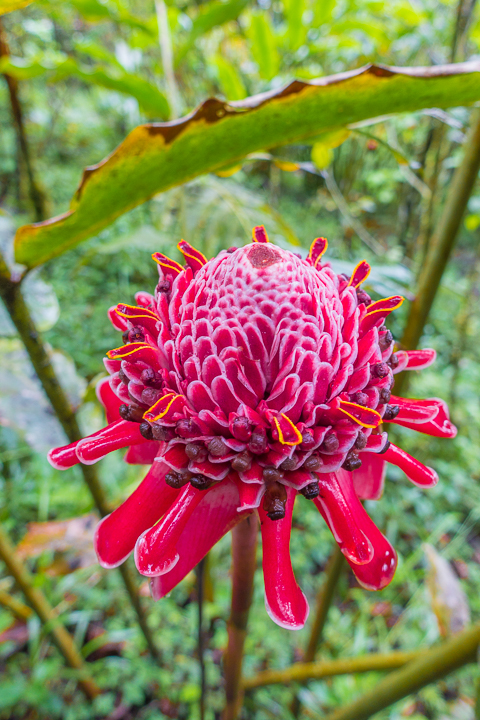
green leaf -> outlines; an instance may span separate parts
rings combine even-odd
[[[156,29],[153,24],[149,25],[137,18],[120,5],[116,6],[112,4],[101,2],[98,0],[69,0],[69,4],[73,6],[83,18],[90,22],[96,22],[109,21],[128,26],[134,29],[140,30],[151,36],[156,37]],[[53,0],[54,5],[56,0]]]
[[[276,41],[270,19],[266,12],[257,12],[252,14],[248,35],[250,42],[251,53],[258,66],[260,77],[266,80],[271,80],[278,73],[279,67],[279,57],[276,45]]]
[[[247,93],[241,77],[234,65],[222,56],[221,55],[217,55],[214,60],[215,65],[217,69],[220,88],[225,96],[229,100],[240,100],[246,97]]]
[[[287,21],[287,38],[289,47],[294,51],[298,49],[303,43],[305,39],[307,30],[306,26],[303,25],[302,19],[305,9],[305,0],[284,0],[285,13]]]
[[[22,58],[6,57],[0,58],[0,73],[5,73],[23,81],[46,73],[50,82],[62,81],[65,77],[76,76],[88,84],[95,85],[134,97],[138,102],[141,109],[147,116],[164,118],[169,116],[169,107],[165,96],[151,83],[122,69],[120,65],[108,68],[98,67],[91,68],[81,64],[71,57],[64,59],[64,56],[52,65],[47,65],[39,61],[25,62]]]
[[[25,7],[30,4],[32,0],[0,0],[0,15],[3,15],[12,11]]]
[[[372,66],[308,83],[296,81],[279,90],[230,104],[214,99],[208,100],[189,116],[172,124],[158,124],[138,126],[106,160],[86,170],[68,212],[56,219],[19,228],[15,240],[17,261],[32,268],[99,232],[124,213],[160,192],[239,161],[248,154],[279,145],[308,140],[324,132],[336,130],[369,118],[391,113],[410,112],[432,107],[444,108],[480,101],[480,62],[472,62],[451,66],[418,67],[402,69]]]
[[[176,64],[178,65],[195,42],[200,37],[215,27],[219,26],[237,19],[248,4],[248,0],[228,0],[227,2],[215,1],[204,4],[196,17],[192,20],[192,26],[186,39],[176,54]]]

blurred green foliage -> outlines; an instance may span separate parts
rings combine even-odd
[[[36,278],[50,288],[41,295],[32,282],[27,293],[43,321],[47,340],[57,352],[62,379],[78,403],[85,433],[97,429],[103,420],[92,390],[106,350],[119,342],[105,315],[108,308],[120,301],[130,302],[138,289],[154,290],[157,271],[149,256],[158,249],[177,258],[176,243],[183,236],[210,257],[226,246],[247,243],[254,224],[264,223],[274,243],[305,250],[315,236],[329,237],[329,259],[343,272],[365,256],[372,263],[371,292],[411,296],[430,230],[441,208],[453,169],[458,163],[470,111],[458,108],[380,119],[354,131],[337,146],[318,139],[313,167],[309,144],[277,148],[249,159],[232,177],[207,176],[158,196],[122,217],[96,237],[44,266]],[[409,649],[431,644],[440,634],[425,585],[426,567],[421,543],[429,542],[455,567],[475,620],[480,614],[480,508],[479,471],[480,319],[478,314],[480,193],[477,189],[422,342],[437,349],[438,363],[412,380],[411,395],[447,399],[460,432],[455,441],[442,441],[396,428],[405,448],[439,471],[440,484],[427,492],[410,485],[400,471],[390,468],[384,499],[367,507],[399,552],[399,568],[391,586],[376,594],[360,589],[350,573],[345,574],[327,626],[322,654],[331,658],[396,648]],[[1,18],[11,57],[0,61],[0,71],[15,71],[35,173],[45,195],[49,216],[66,211],[84,166],[101,161],[140,121],[167,119],[172,103],[163,69],[155,3],[142,0],[74,0],[70,2],[41,1]],[[232,100],[276,88],[295,76],[308,79],[377,62],[399,65],[434,65],[450,61],[458,7],[453,2],[392,0],[332,0],[192,2],[172,0],[166,4],[175,79],[184,113],[211,94]],[[0,642],[0,718],[107,718],[123,703],[126,718],[197,718],[198,681],[194,577],[190,577],[158,604],[145,597],[162,655],[161,668],[151,663],[116,574],[91,565],[59,576],[51,573],[57,553],[47,550],[30,562],[38,580],[81,645],[91,640],[95,624],[106,631],[105,641],[122,647],[93,661],[93,673],[105,692],[89,709],[39,623],[31,618],[23,641]],[[50,443],[64,440],[3,315],[0,343],[3,380],[0,389],[0,516],[16,542],[23,538],[28,522],[70,518],[90,512],[92,503],[76,468],[58,474],[44,458]],[[33,220],[28,181],[11,118],[7,85],[0,83],[0,245],[10,249],[14,227]],[[229,538],[222,540],[209,558],[215,598],[206,604],[208,718],[218,717],[222,706],[221,651],[225,643],[229,601]],[[284,667],[301,657],[309,629],[290,634],[274,625],[264,612],[262,574],[258,572],[244,667],[247,674],[269,667]],[[477,669],[470,667],[379,715],[382,719],[472,718]],[[299,580],[312,605],[333,540],[311,503],[298,498],[291,556]],[[376,674],[312,683],[301,691],[305,717],[316,717],[376,683]],[[291,688],[264,688],[245,698],[245,719],[288,718]],[[120,502],[137,484],[144,469],[126,466],[117,452],[98,466],[111,502]],[[480,21],[476,11],[457,50],[457,60],[479,55]],[[389,323],[396,337],[400,337],[406,306]],[[0,607],[0,633],[12,625],[11,611]],[[0,587],[16,593],[4,572]]]

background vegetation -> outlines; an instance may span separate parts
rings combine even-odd
[[[140,122],[180,117],[210,95],[235,100],[281,86],[294,77],[308,79],[380,62],[392,65],[433,65],[479,56],[480,16],[473,2],[346,0],[214,0],[210,2],[147,0],[43,0],[1,17],[0,70],[6,78],[0,84],[0,248],[11,261],[15,227],[67,211],[84,167],[104,159]],[[120,301],[131,302],[136,291],[154,289],[157,271],[149,256],[159,249],[177,259],[176,243],[183,236],[210,257],[227,245],[248,243],[253,225],[264,223],[272,240],[284,247],[308,248],[314,236],[328,236],[331,264],[342,273],[364,257],[374,266],[369,288],[379,295],[399,293],[410,299],[455,168],[459,163],[472,109],[461,107],[385,117],[315,141],[273,149],[250,157],[241,165],[203,177],[152,198],[79,246],[32,272],[23,286],[26,298],[86,434],[100,427],[103,419],[93,389],[103,370],[102,357],[119,339],[106,318],[106,309]],[[43,590],[77,641],[103,693],[89,706],[37,618],[8,608],[1,596],[23,599],[5,569],[0,580],[0,718],[142,718],[198,718],[197,586],[193,574],[159,604],[149,599],[147,582],[140,585],[149,624],[161,653],[159,663],[151,660],[118,573],[98,569],[90,543],[94,505],[77,467],[60,474],[47,465],[46,451],[66,440],[6,314],[2,311],[0,346],[0,519]],[[323,637],[322,659],[423,647],[480,617],[479,363],[480,187],[473,190],[459,236],[421,342],[438,350],[438,363],[414,378],[408,391],[414,396],[446,398],[460,433],[454,441],[443,441],[400,430],[402,445],[439,471],[439,486],[426,492],[409,485],[400,471],[390,467],[384,498],[367,508],[399,552],[399,568],[391,585],[377,594],[360,589],[350,572],[344,571]],[[223,701],[220,664],[229,606],[229,537],[211,551],[203,613],[208,718],[219,717]],[[478,670],[471,666],[380,713],[381,718],[473,719]],[[291,634],[274,625],[265,613],[259,572],[246,647],[245,676],[267,668],[281,668],[301,659],[310,628]],[[304,502],[295,509],[292,557],[299,581],[312,604],[334,541],[313,507]],[[304,717],[318,717],[374,685],[381,676],[372,673],[312,682],[300,689]],[[262,688],[246,695],[243,718],[289,718],[293,687],[282,685]],[[120,451],[97,466],[110,503],[119,503],[143,476],[144,468],[124,465]],[[407,302],[389,324],[400,339],[408,311]],[[23,139],[11,103],[11,83],[19,100]]]

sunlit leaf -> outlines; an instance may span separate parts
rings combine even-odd
[[[305,8],[305,0],[284,0],[285,13],[287,21],[287,34],[288,44],[291,49],[295,51],[301,46],[305,39],[307,27],[303,25],[302,19]]]
[[[33,0],[0,0],[0,15],[3,15],[12,11],[23,8],[30,4]]]
[[[134,97],[138,102],[140,107],[148,116],[164,118],[169,116],[169,107],[165,96],[151,83],[136,75],[129,73],[122,69],[120,65],[108,68],[98,67],[91,68],[78,62],[73,58],[60,59],[54,64],[48,64],[38,61],[25,62],[22,58],[4,57],[0,60],[0,72],[4,72],[20,80],[25,80],[45,74],[50,82],[57,82],[72,76],[79,78],[88,84],[95,85]]]
[[[248,0],[228,0],[224,2],[214,0],[213,2],[206,3],[201,6],[197,16],[193,19],[191,28],[187,38],[183,43],[176,54],[175,60],[177,64],[179,63],[198,38],[216,27],[237,19],[248,4]]]
[[[229,100],[240,100],[246,97],[247,93],[240,75],[234,65],[222,56],[221,55],[217,55],[214,60],[217,69],[220,88],[225,96]]]
[[[338,147],[342,144],[347,140],[351,133],[347,128],[340,128],[342,129],[320,134],[322,135],[317,136],[316,141],[317,142],[327,148],[333,149]]]
[[[265,12],[256,12],[251,15],[251,20],[248,35],[250,42],[250,47],[252,56],[258,66],[260,75],[263,79],[270,80],[278,73],[280,62],[273,30],[269,17]]]
[[[333,159],[333,150],[329,147],[320,142],[318,142],[313,145],[311,153],[311,157],[312,161],[317,169],[322,170],[329,166]]]
[[[208,100],[190,115],[173,123],[144,125],[136,128],[106,160],[86,170],[68,212],[56,219],[19,228],[16,237],[16,260],[31,267],[46,261],[98,232],[122,214],[162,191],[239,161],[247,155],[266,148],[316,137],[322,132],[337,130],[356,122],[384,114],[418,110],[427,107],[447,107],[471,103],[480,99],[479,62],[472,62],[454,66],[394,69],[372,66],[309,83],[297,81],[277,91],[229,104],[215,99]]]
[[[121,4],[115,5],[103,2],[99,0],[68,0],[69,4],[74,6],[81,16],[90,22],[95,22],[110,21],[136,29],[140,30],[151,36],[156,36],[156,30],[153,24],[149,25],[133,15],[125,8]]]

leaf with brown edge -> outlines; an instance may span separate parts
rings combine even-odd
[[[111,155],[97,165],[87,168],[67,213],[47,221],[19,228],[15,239],[16,261],[31,267],[41,264],[99,232],[122,214],[162,191],[241,160],[250,153],[271,147],[313,138],[322,132],[332,131],[372,117],[433,107],[443,108],[467,104],[480,100],[480,61],[425,68],[397,68],[374,65],[308,82],[294,81],[284,88],[230,103],[214,99],[207,100],[188,116],[172,122],[145,124],[134,129]]]

